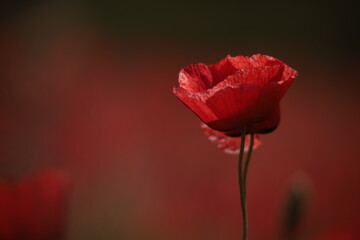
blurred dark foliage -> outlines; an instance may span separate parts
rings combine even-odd
[[[339,2],[335,1],[248,1],[144,1],[88,0],[90,1],[64,1],[60,3],[56,1],[3,1],[0,6],[1,20],[20,16],[31,9],[46,4],[68,5],[88,11],[88,24],[98,24],[111,33],[127,36],[131,35],[140,37],[145,35],[154,37],[169,36],[192,43],[205,44],[220,40],[225,42],[249,45],[265,42],[269,45],[280,45],[286,48],[296,44],[305,45],[315,52],[326,55],[330,58],[351,56],[359,50],[359,35],[356,30],[360,27],[355,1],[347,0]]]

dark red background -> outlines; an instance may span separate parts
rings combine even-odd
[[[67,239],[239,239],[241,231],[236,169],[236,157],[221,152],[206,139],[199,127],[199,121],[172,93],[180,68],[193,63],[214,63],[227,55],[251,55],[255,53],[267,54],[280,59],[298,71],[299,75],[282,102],[282,117],[280,127],[274,132],[262,137],[263,143],[254,153],[249,172],[248,187],[249,230],[251,239],[276,239],[282,231],[281,217],[285,200],[292,183],[304,184],[307,202],[299,231],[305,239],[317,239],[328,234],[335,237],[345,232],[356,239],[360,222],[360,197],[359,124],[360,120],[357,45],[352,31],[358,24],[350,3],[340,7],[330,2],[324,10],[321,5],[301,3],[265,5],[252,3],[192,4],[177,1],[174,5],[144,3],[140,4],[90,1],[88,5],[76,3],[35,3],[24,5],[3,5],[0,35],[0,175],[3,179],[15,181],[44,167],[60,168],[72,176],[74,183],[73,191],[69,198],[66,227]]]

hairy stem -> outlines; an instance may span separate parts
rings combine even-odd
[[[238,164],[238,178],[240,193],[240,202],[242,213],[242,240],[247,240],[247,219],[246,204],[245,191],[245,187],[243,179],[243,163],[244,151],[246,136],[246,127],[244,126],[242,127],[241,136],[240,151],[239,155]]]
[[[247,185],[246,187],[247,174],[250,161],[253,148],[254,140],[254,133],[250,134],[250,141],[249,148],[246,159],[243,171],[243,181],[245,196],[244,198],[246,199],[246,191]]]

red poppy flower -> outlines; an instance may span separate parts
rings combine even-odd
[[[225,133],[230,136],[239,136],[241,133],[241,127],[245,125],[248,133],[267,133],[272,131],[279,125],[280,117],[279,102],[286,92],[297,75],[297,71],[291,68],[279,60],[269,56],[257,54],[250,57],[241,56],[233,57],[229,56],[217,63],[212,65],[198,64],[193,64],[181,70],[179,76],[179,87],[173,89],[175,95],[205,123],[210,127],[214,129]]]
[[[64,227],[66,215],[66,204],[68,196],[70,184],[69,178],[63,173],[56,170],[44,170],[30,177],[16,181],[5,181],[0,179],[0,239],[5,240],[58,240],[63,239]]]
[[[201,128],[210,141],[214,143],[219,149],[224,151],[225,153],[232,154],[236,155],[239,154],[241,137],[230,137],[221,132],[214,130],[208,127],[206,124],[202,123]],[[244,152],[248,152],[250,147],[250,146],[250,134],[246,135]],[[255,134],[254,138],[253,149],[255,149],[261,144],[261,140],[257,134]]]

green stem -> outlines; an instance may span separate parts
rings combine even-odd
[[[245,196],[244,198],[246,199],[246,188],[247,188],[246,184],[248,168],[250,161],[253,148],[254,140],[254,133],[250,134],[250,141],[249,148],[246,159],[243,172],[243,181]]]
[[[246,133],[246,126],[243,126],[241,132],[241,137],[240,150],[238,162],[238,180],[240,192],[240,203],[242,211],[242,240],[247,240],[247,219],[246,204],[245,191],[245,187],[243,179],[243,161]]]

